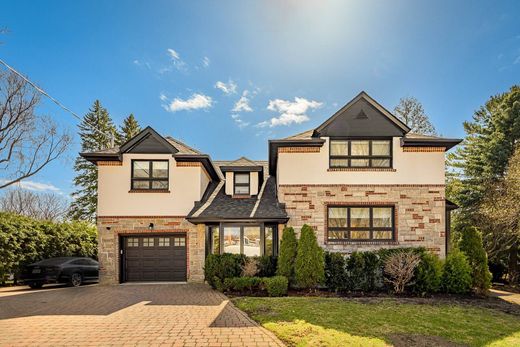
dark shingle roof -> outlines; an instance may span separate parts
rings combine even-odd
[[[173,138],[169,136],[168,136],[164,138],[178,150],[177,154],[202,154],[201,152],[187,145],[181,141]],[[119,146],[115,146],[113,147],[101,150],[90,152],[88,153],[91,154],[118,154],[119,152],[120,147]]]

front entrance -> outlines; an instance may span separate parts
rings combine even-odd
[[[136,235],[134,236],[126,236],[121,239],[121,260],[122,282],[157,281],[186,281],[187,269],[187,260],[186,235]]]

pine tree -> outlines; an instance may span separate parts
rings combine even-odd
[[[72,195],[74,200],[71,205],[70,214],[71,219],[94,221],[96,212],[97,200],[97,167],[80,156],[77,156],[74,167],[76,174],[74,182],[77,189]],[[81,152],[89,152],[96,151],[112,147],[111,140],[93,128],[95,127],[105,134],[116,134],[116,129],[107,110],[96,100],[90,110],[84,117],[79,127],[79,134],[82,141]]]
[[[473,287],[480,293],[486,293],[491,285],[491,274],[488,267],[488,258],[483,246],[481,233],[479,232],[477,228],[470,226],[466,226],[459,232],[461,235],[461,239],[459,242],[459,248],[467,257],[472,270]]]
[[[297,247],[297,241],[295,233],[293,227],[284,227],[280,248],[280,250],[277,262],[277,275],[287,277],[290,283],[294,283],[294,262],[296,257]]]
[[[325,278],[324,269],[325,266],[323,249],[319,246],[317,240],[314,230],[309,225],[304,225],[301,230],[300,238],[298,242],[297,254],[294,266],[295,276],[296,282],[299,288],[306,289],[314,288],[319,284],[323,283]]]
[[[394,115],[398,118],[408,126],[411,130],[411,132],[427,135],[436,135],[436,131],[433,125],[426,114],[422,105],[415,97],[408,97],[404,98],[401,98],[398,105],[394,109]]]
[[[119,132],[117,134],[117,144],[119,145],[123,144],[136,135],[141,131],[141,127],[132,113],[128,117],[124,119],[123,124],[120,128]]]

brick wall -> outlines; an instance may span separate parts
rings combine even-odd
[[[374,250],[379,248],[412,247],[424,246],[444,259],[445,255],[445,185],[325,185],[280,185],[278,192],[279,201],[285,202],[287,213],[291,216],[287,226],[293,226],[297,232],[305,224],[312,226],[316,232],[319,244],[327,250],[345,253],[356,251]],[[326,239],[327,229],[326,217],[327,205],[344,204],[357,205],[395,205],[396,240],[391,242],[331,242]]]
[[[119,236],[126,234],[139,234],[141,235],[163,233],[185,233],[187,237],[187,271],[188,281],[193,282],[203,282],[203,268],[205,248],[205,244],[204,225],[194,225],[189,222],[182,216],[100,216],[97,221],[98,233],[98,255],[100,266],[100,284],[115,284],[119,283]],[[150,222],[154,224],[153,230],[149,229]]]

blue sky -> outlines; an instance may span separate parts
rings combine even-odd
[[[134,113],[142,126],[150,125],[164,135],[172,135],[211,155],[213,159],[233,159],[243,155],[256,159],[267,159],[267,139],[286,136],[316,127],[363,89],[386,107],[392,110],[402,96],[414,96],[422,102],[428,115],[441,134],[450,137],[463,137],[462,123],[492,95],[508,90],[511,85],[520,82],[520,3],[516,1],[481,2],[477,1],[221,1],[3,1],[0,16],[0,27],[8,27],[9,33],[0,36],[0,57],[25,74],[77,113],[84,115],[95,99],[100,99],[117,124],[130,113]],[[73,160],[80,148],[77,136],[66,157],[30,179],[40,189],[56,190],[64,194],[72,192]],[[39,112],[50,115],[62,126],[74,131],[77,123],[72,117],[49,102],[44,102]]]

